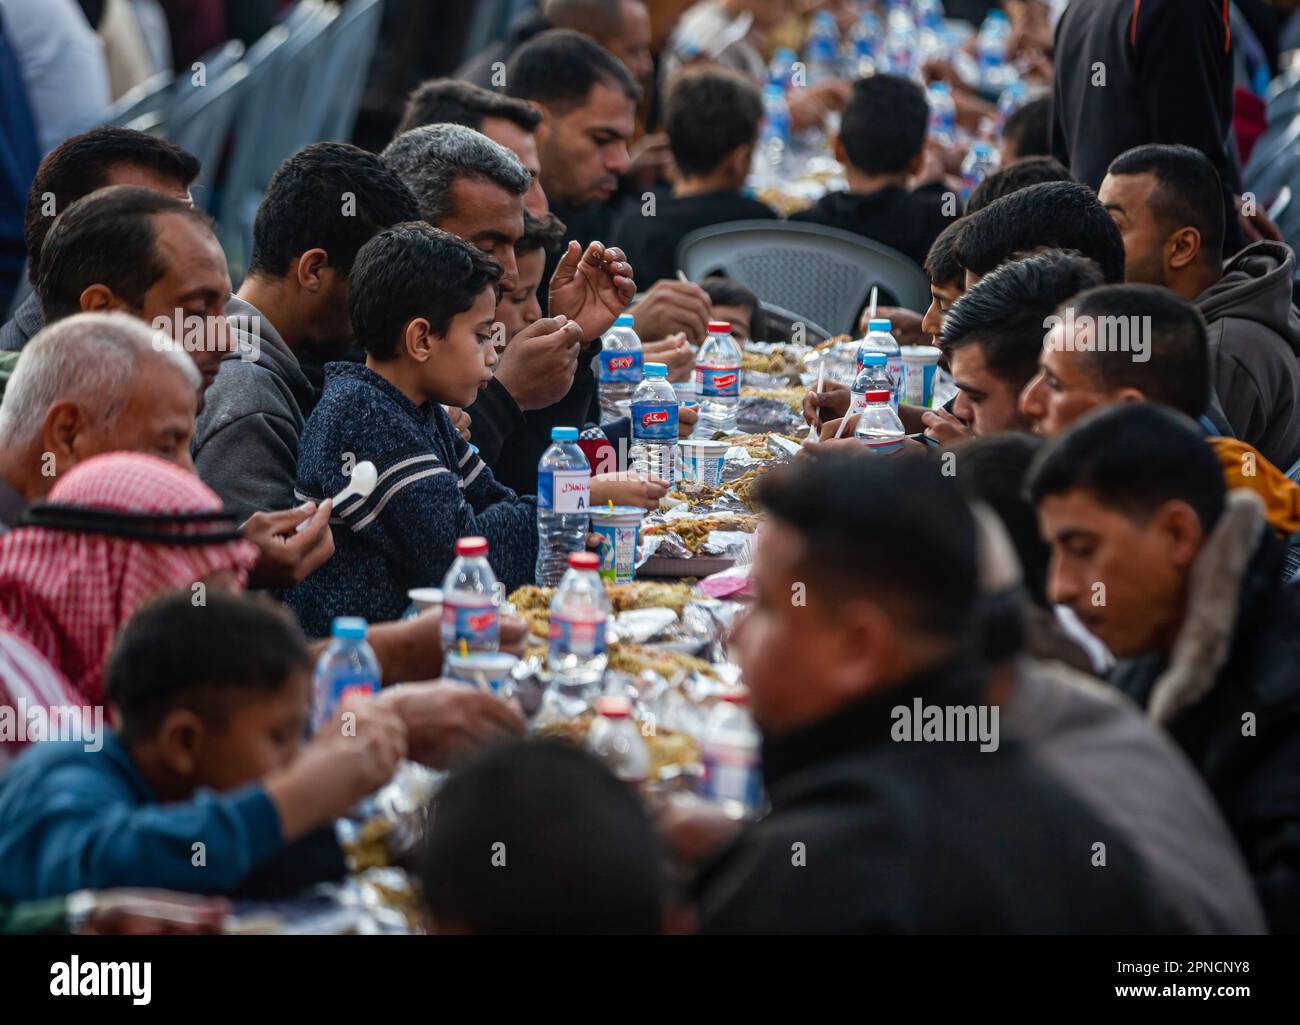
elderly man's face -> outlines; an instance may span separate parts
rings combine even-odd
[[[480,128],[483,135],[512,152],[533,178],[532,185],[524,197],[524,208],[532,215],[540,218],[548,212],[549,206],[546,195],[540,183],[541,166],[536,140],[533,134],[512,121],[497,117],[485,117]]]
[[[494,183],[475,178],[460,177],[454,182],[450,191],[452,213],[434,226],[461,238],[478,248],[502,266],[501,291],[505,293],[518,287],[518,269],[514,249],[524,232],[524,211],[523,198]]]

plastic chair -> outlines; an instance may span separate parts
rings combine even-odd
[[[767,326],[766,337],[757,341],[774,342],[791,342],[797,323],[803,326],[805,344],[813,345],[829,340],[833,335],[824,328],[786,309],[760,300]]]
[[[200,160],[200,172],[192,186],[198,204],[210,209],[215,206],[211,191],[215,182],[219,163],[234,120],[239,100],[250,71],[245,64],[237,63],[215,80],[210,80],[206,86],[194,89],[192,93],[174,107],[169,117],[168,138],[191,153]]]
[[[164,71],[152,76],[128,90],[111,105],[105,117],[105,124],[123,126],[145,114],[166,110],[170,103],[173,74],[169,71]]]
[[[206,54],[198,61],[203,65],[204,83],[215,81],[242,59],[245,53],[244,44],[238,40],[231,40]],[[207,87],[196,84],[194,80],[195,73],[192,68],[184,72],[176,79],[173,89],[172,100],[173,106],[185,102],[197,89]]]
[[[1243,174],[1243,180],[1248,190],[1267,200],[1278,192],[1284,184],[1292,184],[1296,176],[1296,166],[1300,156],[1297,152],[1297,145],[1300,141],[1300,113],[1283,130],[1275,134],[1270,132],[1256,144]]]
[[[729,222],[694,231],[682,239],[677,250],[677,263],[692,281],[718,271],[750,287],[763,299],[827,326],[833,332],[853,333],[873,285],[879,287],[881,305],[896,305],[922,312],[930,305],[929,282],[919,267],[901,253],[850,232],[824,226],[765,220]]]
[[[329,38],[327,31],[338,15],[338,8],[321,4],[318,0],[303,0],[293,14],[303,13],[285,24],[292,22],[289,38],[276,54],[274,98],[259,150],[259,186],[265,185],[284,158],[316,139],[321,125],[312,121],[328,72],[327,49]]]
[[[378,37],[384,6],[383,0],[349,0],[332,27],[334,46],[329,59],[329,76],[323,93],[327,100],[318,139],[350,142]]]

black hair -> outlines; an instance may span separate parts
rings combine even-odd
[[[1121,283],[1124,279],[1124,245],[1117,227],[1092,190],[1086,185],[1075,182],[1046,182],[1021,189],[994,201],[988,206],[962,220],[963,227],[957,239],[957,254],[963,267],[979,275],[985,275],[1017,255],[1046,247],[1077,251],[1097,263],[1107,283]]]
[[[415,317],[426,317],[434,334],[445,334],[453,318],[471,308],[485,288],[498,285],[502,268],[470,243],[418,220],[384,229],[362,247],[354,264],[348,309],[357,337],[368,354],[381,361],[396,358],[404,327]]]
[[[1126,403],[1094,411],[1075,423],[1044,447],[1032,464],[1026,486],[1029,497],[1037,506],[1047,497],[1081,489],[1103,506],[1113,508],[1142,523],[1164,504],[1172,500],[1184,501],[1195,511],[1206,533],[1214,527],[1223,511],[1227,490],[1219,459],[1198,425],[1180,413],[1154,403]]]
[[[278,278],[287,274],[294,258],[313,248],[326,251],[331,266],[344,275],[349,274],[359,249],[379,230],[401,222],[420,218],[419,206],[413,194],[378,156],[346,143],[321,142],[310,145],[285,160],[274,173],[256,214],[249,274]]]
[[[1026,187],[1046,182],[1075,180],[1068,170],[1051,156],[1038,156],[1020,160],[987,176],[972,190],[965,207],[965,214],[973,214],[996,200]]]
[[[1003,140],[1009,142],[1009,148],[1017,160],[1029,157],[1049,155],[1051,151],[1051,98],[1045,96],[1023,104],[1008,116],[1003,129]]]
[[[43,245],[34,284],[47,325],[80,312],[80,296],[90,284],[105,284],[118,298],[139,309],[146,293],[168,270],[156,248],[155,217],[174,213],[192,219],[211,231],[210,218],[182,201],[141,186],[110,186],[80,198],[55,220]]]
[[[583,749],[560,740],[525,740],[495,746],[453,771],[430,805],[429,830],[421,864],[424,899],[435,920],[479,934],[646,934],[660,931],[664,896],[661,853],[653,828],[638,797]]]
[[[118,711],[117,728],[127,743],[152,737],[170,711],[181,707],[193,710],[216,729],[224,725],[232,693],[275,695],[294,674],[311,670],[310,650],[296,621],[282,606],[265,599],[228,594],[209,588],[202,604],[196,605],[189,590],[173,592],[147,603],[134,614],[117,637],[105,669],[105,694]]]
[[[1050,607],[1045,588],[1051,551],[1040,535],[1035,510],[1024,495],[1024,483],[1029,466],[1043,444],[1042,439],[1020,432],[1006,432],[961,442],[954,449],[957,472],[952,476],[967,500],[984,502],[995,512],[1009,535],[1020,562],[1025,586],[1033,601],[1041,607]]]
[[[1079,352],[1084,369],[1100,389],[1108,392],[1127,387],[1140,389],[1148,400],[1172,407],[1193,419],[1199,418],[1209,406],[1212,384],[1206,324],[1197,308],[1164,287],[1140,284],[1102,286],[1082,292],[1067,304],[1073,308],[1075,317],[1091,317],[1099,335],[1108,334],[1108,325],[1102,318],[1122,318],[1125,325],[1132,325],[1137,318],[1150,318],[1148,359],[1142,361],[1134,360],[1131,344],[1128,351],[1105,345]]]
[[[711,304],[732,306],[748,308],[751,312],[749,335],[752,340],[765,341],[767,334],[766,314],[758,297],[751,289],[731,279],[721,276],[710,276],[699,284],[709,297]]]
[[[940,338],[943,349],[950,350],[979,343],[986,367],[998,377],[1021,389],[1037,372],[1047,329],[1046,321],[1062,303],[1079,293],[1102,283],[1102,275],[1094,262],[1073,253],[1051,250],[1003,264],[963,294],[946,314]]]
[[[515,246],[516,256],[541,249],[548,255],[556,255],[564,249],[566,226],[554,213],[549,212],[538,218],[525,210],[524,219],[524,233]]]
[[[956,284],[960,289],[964,289],[964,269],[958,258],[957,251],[957,238],[964,225],[963,220],[956,220],[942,230],[931,245],[924,262],[924,270],[931,284],[941,286]]]
[[[923,148],[928,126],[929,108],[923,89],[910,79],[891,74],[877,74],[856,81],[842,114],[840,134],[849,163],[862,173],[873,175],[902,172]]]
[[[665,104],[664,123],[676,165],[684,175],[703,175],[712,172],[739,147],[755,144],[763,114],[760,94],[752,82],[736,73],[720,69],[707,68],[687,72],[677,77],[670,88]]]
[[[853,456],[828,456],[800,461],[766,474],[757,485],[757,500],[771,517],[798,533],[805,544],[800,567],[801,579],[817,578],[824,582],[818,593],[846,598],[858,593],[880,595],[908,626],[963,642],[977,599],[976,534],[973,516],[954,483],[922,456],[875,460]],[[907,495],[906,502],[880,501],[882,495]]]
[[[541,122],[541,112],[525,101],[457,79],[441,78],[424,81],[409,94],[400,124],[394,133],[394,138],[415,127],[438,123],[454,123],[480,131],[484,118],[492,117],[510,121],[527,132],[533,132]]]
[[[1225,237],[1225,211],[1221,180],[1214,166],[1203,153],[1187,145],[1147,144],[1126,151],[1112,161],[1106,173],[1113,175],[1151,174],[1157,182],[1149,200],[1149,208],[1165,236],[1182,227],[1194,227],[1200,233],[1204,261],[1218,268],[1222,260]]]
[[[641,90],[624,65],[608,51],[590,38],[573,30],[555,29],[539,34],[519,48],[510,59],[506,70],[507,94],[521,99],[542,103],[561,116],[584,104],[595,85],[602,84],[618,90],[637,103],[641,98]]]
[[[102,126],[64,140],[41,160],[27,196],[24,231],[29,277],[34,286],[42,247],[53,220],[75,201],[107,185],[109,172],[122,166],[143,168],[187,191],[201,169],[198,159],[182,148],[149,134],[115,126]],[[48,202],[53,197],[52,213]]]

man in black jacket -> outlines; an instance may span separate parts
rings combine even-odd
[[[1085,417],[1048,445],[1031,468],[1027,485],[1053,556],[1047,589],[1053,602],[1069,605],[1120,660],[1111,679],[1173,735],[1205,780],[1243,851],[1273,931],[1300,931],[1300,618],[1300,586],[1282,583],[1283,543],[1269,532],[1256,495],[1243,489],[1226,492],[1220,462],[1194,422],[1150,402],[1111,407]]]
[[[1129,845],[1001,729],[984,667],[971,655],[977,604],[976,529],[973,515],[952,482],[922,459],[846,459],[828,456],[764,479],[759,496],[770,516],[754,567],[755,603],[732,638],[763,739],[763,772],[772,810],[742,832],[697,882],[701,926],[708,932],[1145,932],[1177,929]],[[906,502],[880,500],[883,495],[907,496]]]

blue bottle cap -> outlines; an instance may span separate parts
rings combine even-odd
[[[366,635],[368,624],[366,619],[361,617],[344,616],[334,618],[332,622],[332,636],[338,638],[362,640]]]
[[[892,328],[892,322],[888,319],[880,318],[882,319],[872,319],[868,321],[868,328],[869,332],[881,331],[887,333],[891,332]]]
[[[577,441],[580,433],[576,427],[553,427],[551,431],[551,441]]]
[[[623,314],[616,317],[614,326],[619,327],[632,327],[634,324],[634,317],[630,314]]]
[[[649,378],[667,377],[668,369],[667,364],[648,362],[643,365],[643,376]]]
[[[877,365],[882,366],[887,364],[887,358],[884,353],[874,352],[869,352],[862,355],[862,364],[876,366]]]

